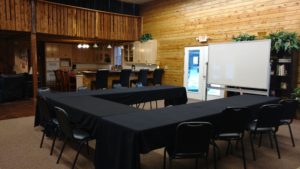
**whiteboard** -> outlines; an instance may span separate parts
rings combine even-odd
[[[209,44],[208,59],[208,84],[217,84],[229,86],[244,87],[248,88],[267,89],[269,88],[270,74],[270,60],[271,40],[257,40],[255,41],[231,42],[227,43]]]

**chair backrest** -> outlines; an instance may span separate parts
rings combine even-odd
[[[58,90],[63,90],[63,85],[64,87],[63,80],[63,74],[62,70],[55,70],[54,73],[55,73],[56,83],[57,86],[56,86]]]
[[[283,113],[281,117],[283,119],[293,119],[295,117],[299,103],[297,100],[293,99],[284,99],[279,102],[283,107]]]
[[[283,112],[283,108],[281,104],[268,104],[261,106],[257,115],[257,127],[277,127],[280,123],[281,116]]]
[[[196,155],[194,156],[200,155],[204,155],[202,154],[208,153],[209,147],[213,132],[213,127],[210,123],[206,122],[183,122],[178,125],[176,131],[176,138],[174,150],[174,153],[179,156],[192,155]]]
[[[148,84],[147,82],[148,78],[147,80],[148,71],[150,70],[146,69],[141,69],[138,74],[138,82],[142,84],[143,86],[147,86]]]
[[[97,70],[96,77],[96,89],[103,89],[108,87],[108,78],[109,70]]]
[[[37,105],[40,117],[40,119],[39,119],[41,124],[44,125],[45,125],[49,122],[50,122],[54,115],[50,113],[51,111],[50,112],[50,107],[47,102],[46,98],[43,96],[38,96],[37,99]]]
[[[220,115],[220,121],[217,126],[217,133],[243,133],[246,128],[247,128],[249,123],[251,120],[251,112],[248,108],[244,107],[229,107],[225,109],[224,109],[222,113]]]
[[[130,82],[129,84],[130,77],[132,70],[130,69],[122,69],[120,75],[120,82],[123,87],[129,87],[129,86]]]
[[[63,71],[63,87],[64,91],[69,91],[70,89],[70,77],[68,72],[67,71]]]
[[[63,133],[65,137],[69,138],[73,138],[73,128],[71,122],[70,123],[69,117],[67,113],[64,109],[55,106],[54,109],[55,109],[56,117],[58,121],[60,129]]]
[[[162,76],[164,72],[164,70],[162,69],[155,69],[153,73],[153,85],[161,85],[162,83]]]

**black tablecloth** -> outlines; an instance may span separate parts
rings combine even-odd
[[[104,90],[83,91],[75,92],[56,93],[48,92],[39,94],[46,98],[53,114],[53,106],[59,106],[63,108],[68,112],[72,122],[76,124],[78,128],[79,127],[87,130],[94,133],[96,129],[99,124],[99,119],[105,116],[110,116],[120,114],[124,114],[136,112],[141,112],[144,110],[141,110],[127,106],[128,105],[148,101],[163,99],[165,100],[166,104],[176,105],[181,104],[185,104],[187,101],[186,92],[184,87],[168,86],[149,86],[151,87],[131,88],[114,89]],[[36,110],[35,122],[35,126],[40,125],[40,112]]]
[[[205,102],[176,106],[168,108],[141,112],[135,112],[127,114],[122,114],[114,116],[109,116],[101,118],[100,122],[102,127],[97,130],[97,138],[95,160],[95,167],[101,169],[139,169],[139,153],[146,153],[152,150],[166,146],[171,143],[174,138],[177,124],[184,121],[209,121],[217,125],[218,121],[218,115],[227,107],[250,107],[254,113],[260,105],[276,102],[280,99],[273,97],[258,96],[248,95],[237,96]]]

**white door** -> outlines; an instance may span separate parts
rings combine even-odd
[[[200,100],[205,100],[206,84],[206,73],[208,57],[208,48],[207,46],[203,46],[201,47],[186,47],[185,50],[184,74],[184,86],[186,87],[187,93],[188,98]]]

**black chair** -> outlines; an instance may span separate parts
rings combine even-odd
[[[295,143],[292,131],[291,126],[290,126],[293,121],[294,116],[295,117],[297,110],[299,102],[297,100],[291,99],[284,99],[286,100],[282,100],[279,102],[283,107],[283,113],[280,120],[280,125],[288,125],[291,139],[292,143],[292,144],[295,148]]]
[[[244,135],[244,131],[246,130],[251,119],[251,113],[248,108],[242,108],[235,107],[237,108],[226,108],[221,114],[219,119],[221,119],[219,123],[218,124],[216,131],[215,140],[221,140],[228,141],[228,144],[226,153],[227,155],[231,146],[231,141],[234,140],[239,141],[241,142],[242,152],[243,164],[245,169],[246,169],[246,163],[244,145],[243,139]]]
[[[96,75],[95,88],[98,89],[107,89],[108,87],[108,80],[109,70],[103,69],[99,70],[98,69]]]
[[[277,139],[276,132],[277,129],[280,124],[281,114],[282,116],[283,109],[282,105],[278,104],[267,104],[260,107],[259,111],[256,116],[257,116],[255,120],[249,125],[250,136],[251,146],[253,154],[253,159],[256,160],[254,148],[253,143],[253,138],[256,134],[260,134],[259,145],[260,146],[261,146],[262,136],[264,134],[268,134],[270,141],[272,147],[273,145],[272,140],[272,136],[273,136],[275,143],[278,156],[279,160],[280,158],[280,151],[278,145]]]
[[[129,87],[130,83],[129,79],[130,80],[131,71],[132,73],[131,69],[122,69],[120,75],[120,79],[118,80],[113,80],[112,85],[113,83],[113,88],[124,87]]]
[[[168,168],[172,168],[172,160],[175,159],[195,159],[196,169],[198,168],[198,159],[200,158],[204,158],[207,160],[209,152],[209,146],[213,141],[213,127],[210,123],[206,122],[183,122],[178,125],[176,129],[175,143],[171,145],[166,147],[164,151],[164,160],[163,165],[164,169],[166,169],[166,155],[168,152],[169,159],[169,163],[170,167]],[[214,165],[216,169],[215,147],[215,145],[213,149],[214,157]]]
[[[148,85],[148,81],[147,77],[149,70],[147,69],[141,69],[138,73],[138,79],[136,80],[131,80],[130,82],[132,87],[132,84],[135,84],[137,86],[146,86]]]
[[[148,80],[155,86],[163,84],[162,83],[162,76],[164,72],[164,69],[155,69],[153,73],[153,78]]]
[[[59,162],[65,147],[66,143],[70,140],[75,142],[79,142],[79,147],[75,158],[72,167],[72,169],[74,169],[75,165],[79,155],[81,148],[86,142],[87,148],[88,151],[88,141],[91,140],[91,136],[86,132],[84,130],[76,129],[69,119],[69,117],[67,113],[64,109],[57,107],[55,107],[55,111],[60,128],[64,137],[64,143],[58,158],[57,161],[58,164]]]
[[[39,116],[40,125],[44,127],[44,128],[42,131],[43,133],[40,145],[40,148],[42,148],[43,143],[45,135],[51,136],[50,135],[54,134],[54,137],[51,148],[50,155],[52,155],[56,139],[58,135],[59,131],[59,124],[57,120],[54,116],[54,114],[51,110],[50,107],[47,102],[46,98],[42,96],[38,96],[37,103],[37,105],[39,113],[40,118]]]

